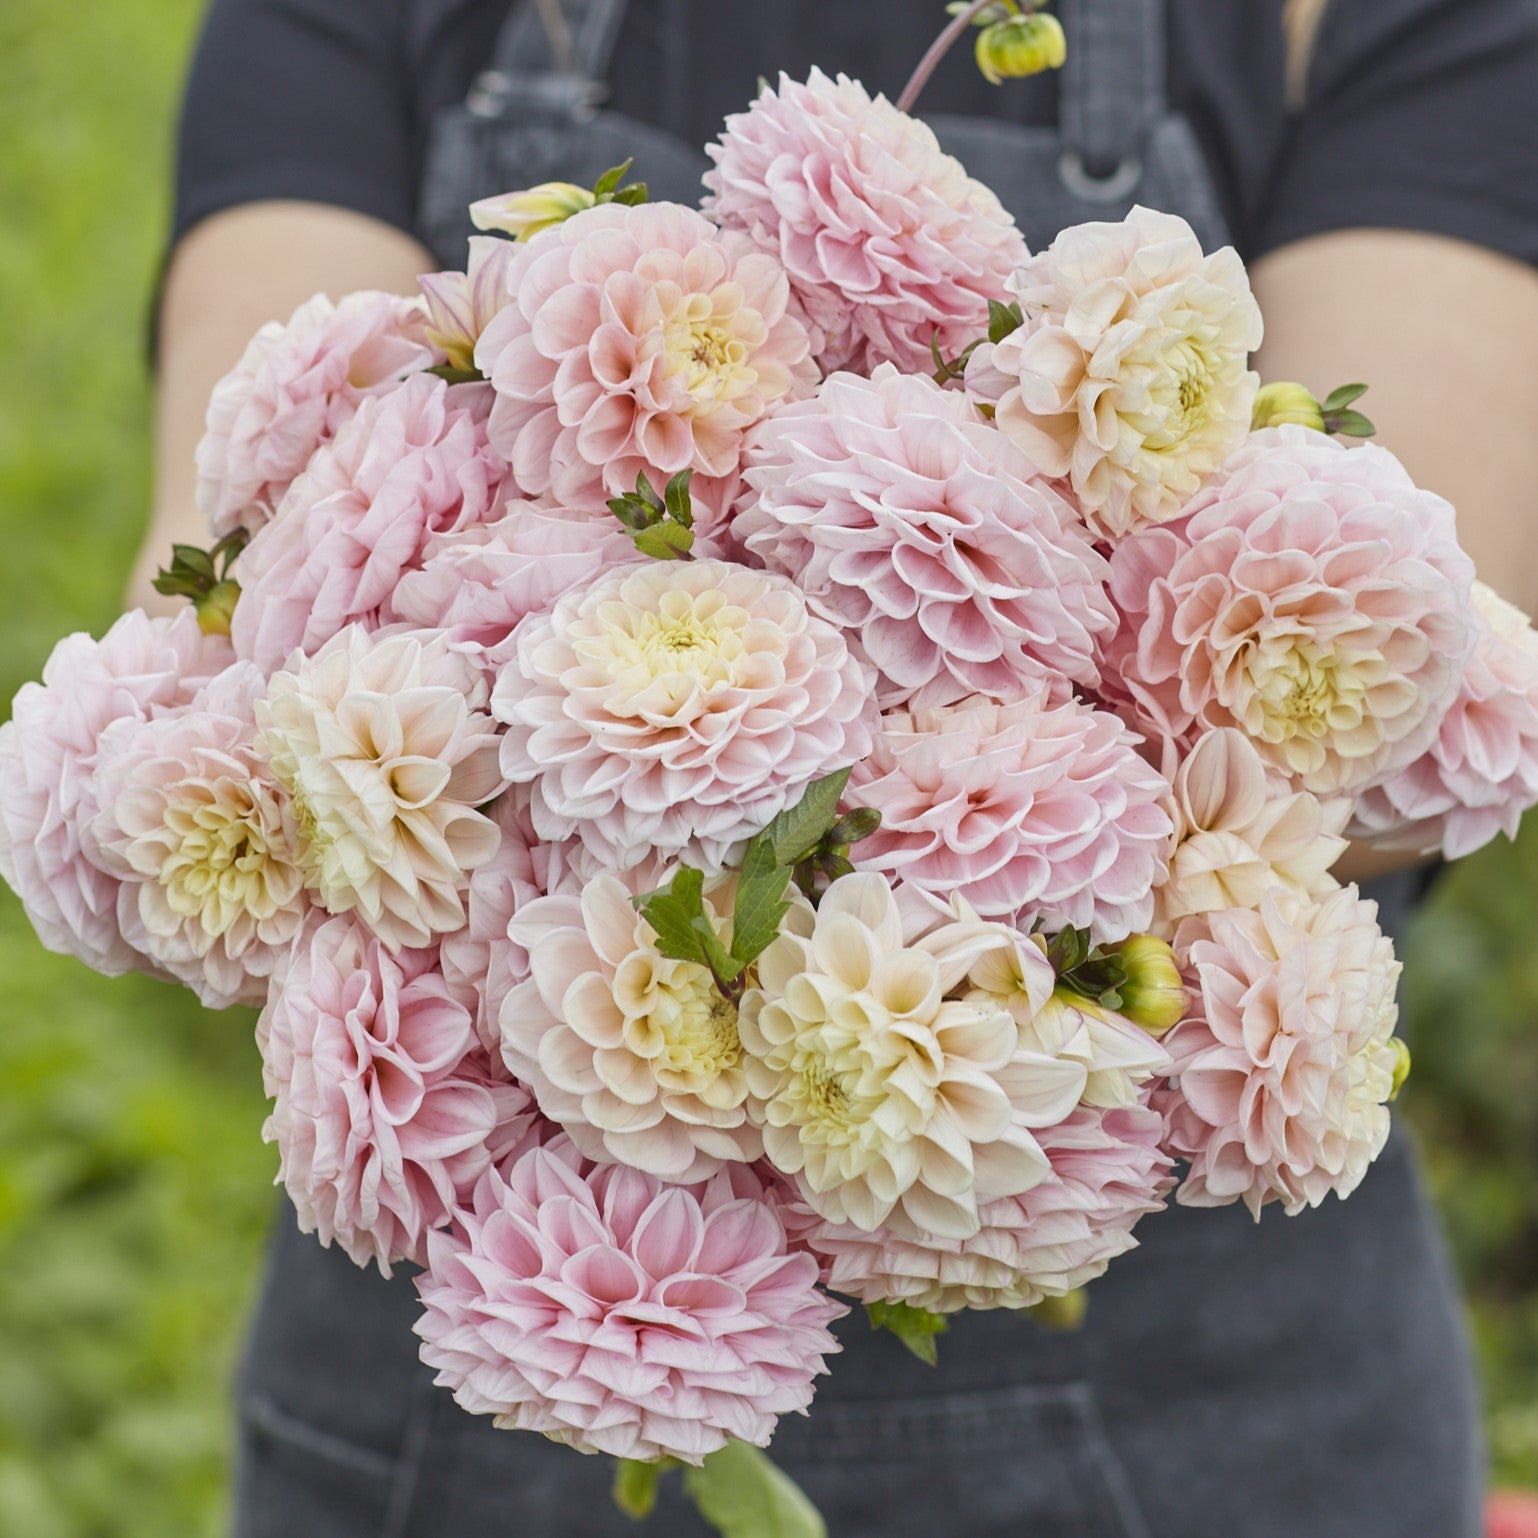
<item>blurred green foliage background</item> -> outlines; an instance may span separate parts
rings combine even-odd
[[[139,978],[108,982],[40,950],[13,898],[0,888],[0,1533],[26,1538],[189,1538],[223,1531],[228,1380],[273,1204],[274,1155],[258,1137],[264,1111],[249,1015],[205,1015],[188,996]],[[174,103],[201,0],[77,0],[65,26],[51,0],[6,0],[0,8],[0,321],[10,362],[0,386],[0,700],[8,701],[65,631],[109,625],[147,505],[150,448],[145,313],[163,241]],[[1406,1107],[1424,1132],[1433,1178],[1468,1286],[1488,1385],[1490,1434],[1500,1480],[1538,1485],[1538,952],[1538,825],[1517,847],[1497,846],[1449,875],[1408,939],[1406,996],[1418,1061]]]

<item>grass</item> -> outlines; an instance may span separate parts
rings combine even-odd
[[[40,950],[10,894],[0,891],[0,1533],[27,1538],[190,1538],[222,1531],[229,1375],[270,1212],[274,1157],[258,1138],[264,1110],[248,1015],[207,1016],[185,995],[139,979],[107,982]],[[148,391],[144,362],[145,313],[165,225],[172,108],[199,6],[192,0],[83,0],[63,13],[47,0],[4,0],[0,35],[0,329],[9,361],[0,399],[0,700],[37,672],[61,633],[109,625],[148,503]],[[1495,848],[1453,873],[1406,945],[1418,1064],[1406,1105],[1427,1136],[1433,1177],[1467,1278],[1489,1387],[1491,1436],[1501,1478],[1538,1485],[1538,948],[1528,937],[1538,913],[1538,826],[1519,846]]]

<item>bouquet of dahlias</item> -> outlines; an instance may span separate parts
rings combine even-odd
[[[1371,445],[1351,387],[1324,401],[1249,371],[1262,320],[1234,251],[1203,252],[1182,220],[1141,209],[1028,252],[1005,211],[914,119],[848,78],[770,86],[723,130],[701,209],[647,201],[640,185],[550,186],[479,203],[466,271],[423,278],[421,299],[318,297],[260,333],[214,395],[197,464],[213,550],[179,548],[161,586],[192,601],[174,620],[129,613],[102,638],[68,637],[0,732],[0,866],[49,949],[182,981],[211,1006],[254,1004],[282,1181],[304,1228],[364,1265],[419,1267],[421,1354],[466,1410],[620,1460],[626,1509],[644,1511],[663,1463],[678,1459],[714,1521],[730,1480],[778,1478],[757,1458],[783,1413],[806,1412],[851,1300],[924,1355],[954,1310],[1062,1308],[1167,1200],[1300,1210],[1353,1190],[1382,1148],[1407,1056],[1394,1037],[1397,964],[1371,904],[1329,874],[1349,836],[1456,857],[1505,832],[1538,797],[1538,643],[1523,617],[1474,581],[1448,506]]]

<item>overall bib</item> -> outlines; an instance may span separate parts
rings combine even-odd
[[[1086,1327],[1057,1336],[1006,1312],[958,1316],[929,1370],[854,1313],[837,1329],[844,1346],[808,1417],[784,1420],[771,1451],[825,1513],[832,1538],[1478,1538],[1481,1471],[1476,1405],[1454,1286],[1405,1141],[1398,1136],[1355,1196],[1295,1219],[1177,1208],[1144,1221],[1141,1246],[1092,1286]],[[416,1358],[416,1298],[407,1266],[388,1282],[302,1235],[284,1212],[240,1377],[236,1538],[618,1538],[638,1530],[610,1504],[611,1464],[463,1413]],[[1136,201],[1184,214],[1210,250],[1227,238],[1208,172],[1190,125],[1166,110],[1163,0],[1059,0],[1070,44],[1057,129],[942,116],[931,120],[943,144],[1001,196],[1037,249],[1067,223],[1120,217]],[[553,179],[586,184],[631,155],[654,197],[696,203],[706,156],[654,127],[599,108],[624,0],[563,0],[570,42],[557,60],[534,0],[519,0],[470,99],[435,123],[419,225],[445,265],[462,263],[472,199]],[[643,1532],[693,1538],[708,1532],[672,1488]],[[1378,892],[1390,927],[1414,878]]]

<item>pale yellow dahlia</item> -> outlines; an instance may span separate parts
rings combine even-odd
[[[1047,476],[1066,478],[1093,527],[1116,540],[1141,524],[1171,519],[1219,470],[1247,435],[1259,380],[1247,360],[1262,338],[1262,320],[1242,262],[1231,247],[1206,255],[1184,219],[1138,207],[1119,223],[1091,223],[1068,229],[1045,251],[1029,259],[1009,283],[1025,320],[1020,330],[974,353],[968,371],[968,389],[994,407],[997,424]]]
[[[1051,993],[1051,968],[1038,944],[1000,924],[982,921],[958,899],[948,911],[907,892],[901,900],[879,874],[859,873],[834,881],[815,912],[798,907],[758,962],[758,986],[745,994],[737,1029],[746,1052],[748,1088],[770,1162],[795,1180],[804,1200],[822,1217],[872,1232],[880,1226],[962,1239],[977,1232],[979,1203],[1028,1190],[1047,1175],[1049,1165],[1031,1129],[1057,1125],[1076,1107],[1087,1083],[1084,1063],[1024,1047],[1010,999],[977,994],[969,974],[994,953],[1006,951],[1024,976],[1016,989],[1021,1001]]]

